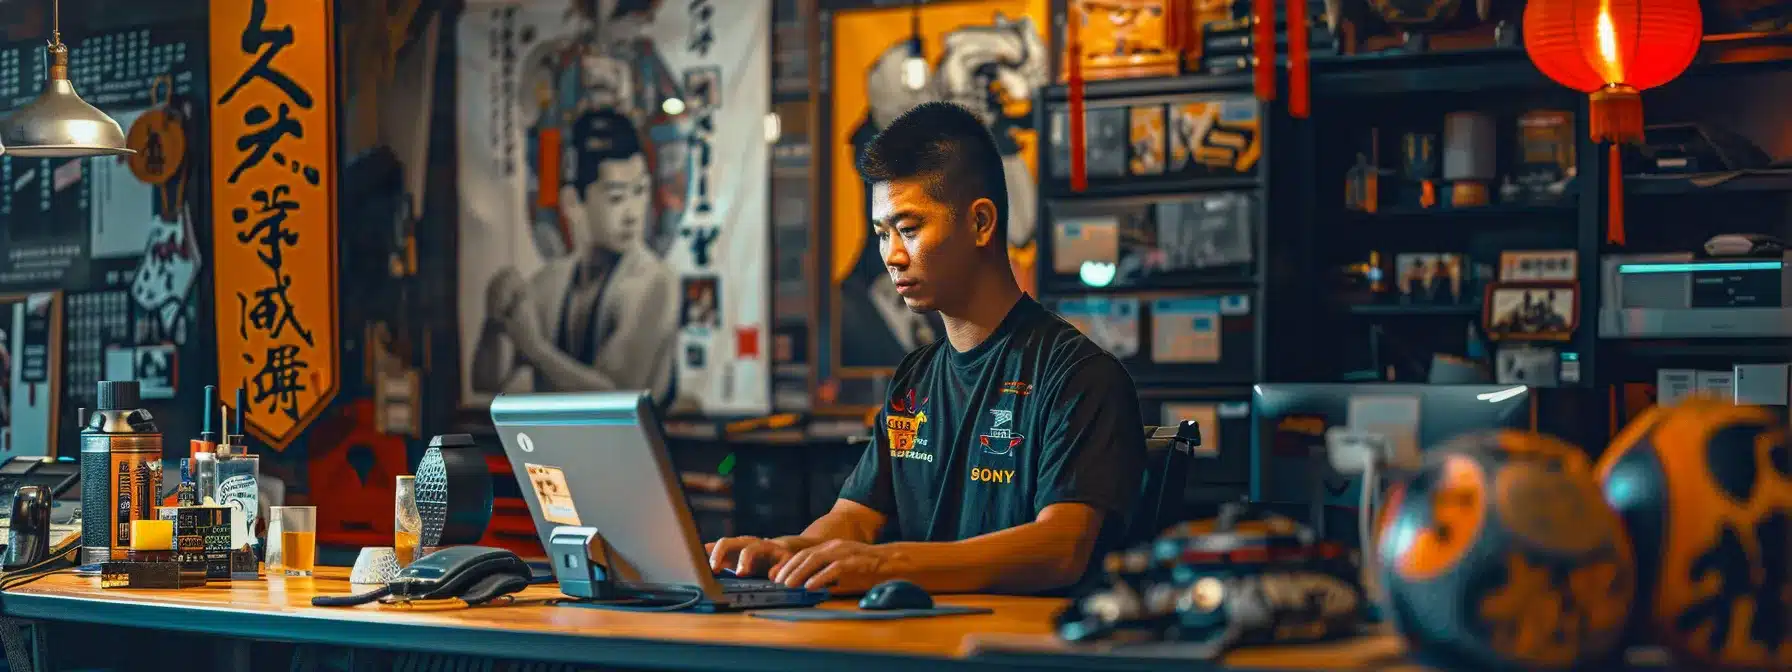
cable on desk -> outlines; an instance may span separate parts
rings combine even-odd
[[[33,564],[0,575],[0,592],[4,592],[56,573],[68,568],[57,566],[64,563],[72,565],[81,548],[78,536],[59,549],[55,549],[43,559]]]
[[[544,603],[552,606],[563,604],[600,609],[635,612],[670,612],[686,610],[700,603],[706,595],[701,590],[691,589],[688,598],[681,602],[669,604],[653,604],[649,601],[638,599],[634,600],[600,601],[577,598],[551,598]]]

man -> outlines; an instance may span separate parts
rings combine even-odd
[[[562,186],[560,200],[572,252],[550,261],[526,283],[512,267],[499,272],[487,287],[487,324],[476,349],[472,374],[475,389],[486,392],[528,389],[544,391],[650,390],[661,405],[669,404],[673,392],[678,300],[675,276],[669,266],[645,244],[645,228],[651,223],[651,174],[635,124],[612,110],[587,111],[576,120],[571,134],[574,160],[572,184]]]
[[[1140,489],[1145,440],[1134,385],[1118,361],[1022,292],[1014,280],[1007,258],[1005,180],[1001,156],[990,134],[971,112],[948,102],[916,106],[881,131],[858,163],[871,188],[873,225],[884,264],[910,311],[939,311],[948,336],[909,353],[892,376],[887,402],[877,416],[876,436],[831,510],[798,535],[773,539],[730,537],[708,545],[712,569],[768,577],[787,585],[855,594],[892,577],[912,580],[932,592],[1046,593],[1061,590],[1083,579],[1115,543]]]

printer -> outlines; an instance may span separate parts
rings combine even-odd
[[[1767,338],[1792,337],[1792,252],[1775,251],[1771,256],[1700,256],[1692,253],[1607,255],[1602,259],[1598,333],[1601,338]]]

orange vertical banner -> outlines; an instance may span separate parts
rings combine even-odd
[[[248,432],[280,451],[329,405],[339,387],[335,48],[331,0],[210,0],[208,33],[214,288],[219,383],[226,388],[246,386],[249,407],[243,408]]]

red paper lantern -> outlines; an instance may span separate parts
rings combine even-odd
[[[1590,127],[1593,140],[1610,143],[1610,185],[1612,200],[1607,240],[1623,244],[1621,144],[1643,142],[1643,120],[1640,92],[1667,83],[1680,75],[1692,63],[1702,40],[1702,14],[1697,0],[1530,0],[1523,15],[1523,38],[1529,57],[1542,73],[1564,86],[1590,94]]]

